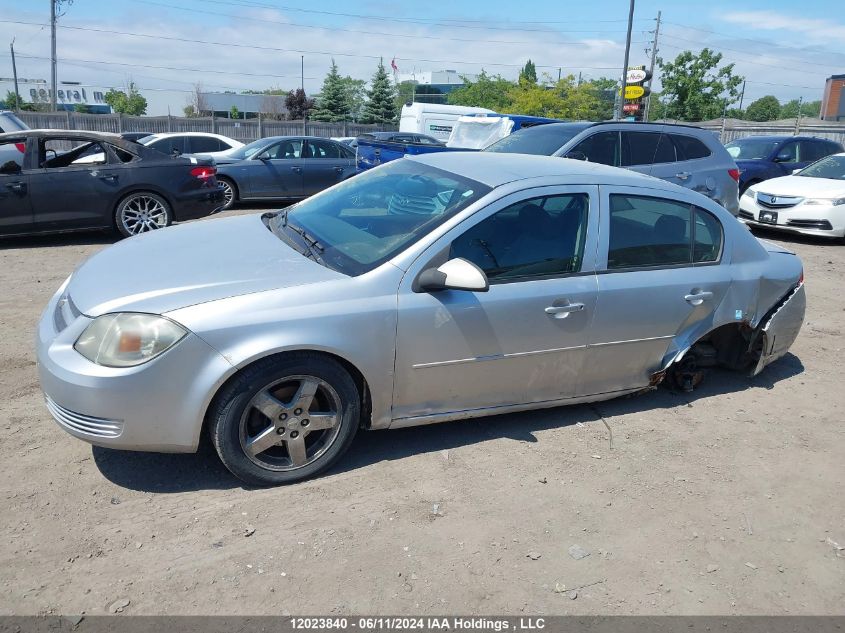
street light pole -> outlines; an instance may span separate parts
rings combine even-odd
[[[10,45],[11,57],[13,73],[14,88],[15,94],[15,111],[18,112],[20,111],[20,95],[19,90],[14,47],[14,37]]]
[[[625,51],[621,79],[621,93],[616,111],[616,121],[621,118],[624,100],[624,93],[627,82],[626,78],[629,61],[633,18],[635,5],[635,0],[630,0],[630,6],[629,11],[627,33]]]

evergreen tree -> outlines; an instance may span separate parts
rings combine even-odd
[[[318,101],[317,107],[312,116],[313,120],[332,122],[345,121],[348,117],[348,100],[347,91],[333,58],[331,68],[325,79]]]
[[[364,108],[362,122],[369,123],[385,123],[395,121],[398,115],[396,103],[396,90],[385,69],[381,58],[371,83],[371,88],[368,94],[368,100]]]
[[[524,83],[533,84],[537,83],[536,65],[529,59],[519,73],[519,83],[522,84]]]

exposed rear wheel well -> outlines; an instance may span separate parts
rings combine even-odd
[[[680,360],[674,362],[665,369],[665,380],[670,387],[690,392],[703,381],[705,368],[720,367],[738,371],[745,370],[756,362],[759,352],[752,344],[754,330],[746,322],[725,324],[709,332],[694,343]]]

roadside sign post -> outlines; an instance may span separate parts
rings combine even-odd
[[[622,101],[621,111],[626,115],[628,120],[638,121],[642,121],[644,117],[644,104],[643,100],[650,94],[650,89],[644,87],[643,83],[647,81],[651,78],[651,72],[647,71],[644,65],[642,66],[628,67],[625,78],[626,82],[624,88],[620,90],[619,95]]]

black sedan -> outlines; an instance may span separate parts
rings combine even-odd
[[[318,192],[356,174],[355,152],[343,144],[322,137],[298,137],[284,136],[264,138],[215,158],[218,169],[217,179],[225,193],[225,208],[229,208],[238,201],[251,200],[279,200],[300,199]]]
[[[223,201],[223,193],[216,182],[216,169],[211,160],[187,157],[173,157],[122,139],[118,135],[73,131],[26,131],[0,135],[0,236],[96,229],[116,229],[125,237],[165,227],[173,222],[203,217],[220,208]]]

